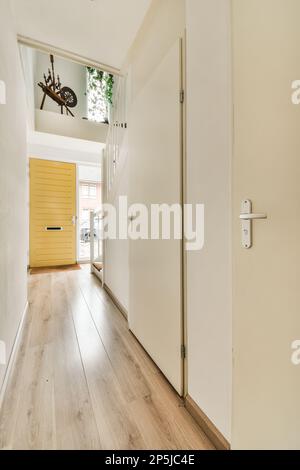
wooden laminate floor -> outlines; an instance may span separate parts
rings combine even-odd
[[[30,306],[24,329],[21,345],[5,396],[0,415],[0,449],[213,449],[213,446],[188,413],[177,395],[129,331],[126,321],[105,292],[96,278],[86,269],[78,271],[46,273],[29,277],[29,300]]]

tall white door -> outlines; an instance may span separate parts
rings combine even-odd
[[[233,448],[282,449],[300,448],[300,365],[294,365],[291,360],[293,342],[300,339],[300,106],[292,104],[292,82],[300,78],[300,55],[299,51],[300,35],[300,0],[233,0],[234,76],[234,143],[233,178],[234,224],[233,229],[234,241],[233,252],[234,262],[233,297],[234,357],[233,380]],[[241,247],[241,203],[244,198],[252,200],[254,213],[267,213],[267,219],[257,219],[253,221],[253,246],[249,249]]]
[[[169,51],[157,68],[153,72],[146,85],[140,92],[133,105],[132,119],[130,123],[130,174],[129,195],[130,203],[144,203],[150,211],[151,204],[168,204],[181,203],[182,185],[181,118],[180,92],[181,84],[181,74],[180,41],[178,40]],[[181,355],[182,333],[182,307],[181,240],[130,240],[130,278],[129,327],[176,390],[182,395],[182,362]]]

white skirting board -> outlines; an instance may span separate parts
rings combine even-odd
[[[15,339],[13,347],[8,363],[3,383],[1,388],[0,395],[0,409],[1,409],[5,393],[9,379],[10,375],[11,375],[17,354],[20,345],[20,341],[22,334],[22,332],[26,317],[29,307],[29,303],[27,302],[20,321],[17,333]]]
[[[93,265],[92,263],[91,266],[91,270],[92,274],[96,275],[101,282],[103,287],[103,269],[100,271],[97,270]]]

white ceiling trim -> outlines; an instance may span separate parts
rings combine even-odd
[[[73,61],[82,65],[96,68],[109,73],[116,75],[121,75],[120,69],[114,68],[102,63],[93,61],[94,60],[79,55],[72,52],[68,51],[62,49],[21,35],[17,35],[18,42],[23,45],[33,48],[46,53],[51,53],[58,57]]]

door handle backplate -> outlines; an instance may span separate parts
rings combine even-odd
[[[242,246],[247,249],[251,248],[253,243],[252,240],[252,220],[267,219],[267,214],[263,213],[252,213],[252,203],[250,199],[246,199],[242,201],[241,208],[240,220],[242,221]]]

